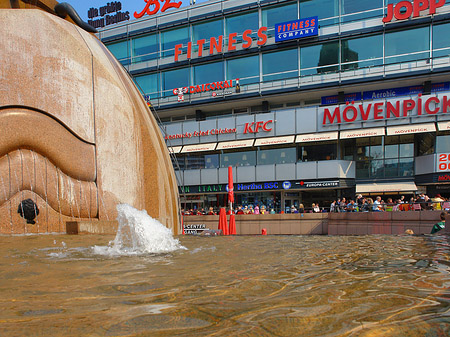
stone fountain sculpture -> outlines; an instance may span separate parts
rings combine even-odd
[[[175,235],[180,231],[177,183],[169,154],[156,121],[129,75],[103,44],[90,31],[90,26],[81,21],[75,12],[71,12],[53,0],[9,0],[0,0],[0,234],[66,232],[66,223],[88,223],[93,232],[99,226],[103,232],[114,232],[117,204],[126,203],[138,209],[146,209],[149,215],[171,229]]]

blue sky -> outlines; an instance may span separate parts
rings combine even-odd
[[[103,6],[113,1],[107,0],[68,0],[59,2],[67,2],[75,8],[82,19],[87,22],[88,18],[87,13],[90,8],[98,8]],[[122,8],[122,12],[130,11],[130,20],[134,20],[133,12],[141,12],[145,8],[146,4],[145,0],[121,0]],[[182,0],[183,3],[181,7],[189,5],[189,0]],[[171,0],[171,2],[178,2],[181,0]],[[160,1],[161,7],[165,3]],[[197,3],[205,1],[197,0]],[[151,9],[155,8],[152,5],[150,8]],[[167,9],[166,13],[172,9]]]

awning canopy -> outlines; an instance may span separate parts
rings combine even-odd
[[[414,182],[395,182],[391,183],[376,183],[356,184],[356,194],[373,193],[397,192],[414,192],[418,190]]]
[[[207,144],[200,144],[190,145],[186,145],[182,148],[181,153],[199,152],[204,151],[211,151],[215,150],[217,143],[209,143]]]

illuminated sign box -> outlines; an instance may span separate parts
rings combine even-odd
[[[314,16],[298,20],[294,20],[292,21],[275,24],[275,42],[279,42],[311,36],[315,36],[318,35],[318,16]]]

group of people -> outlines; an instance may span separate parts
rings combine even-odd
[[[361,194],[357,195],[356,200],[352,199],[348,200],[345,198],[334,200],[330,206],[330,212],[372,212],[395,211],[433,210],[450,210],[450,202],[439,194],[432,198],[421,192],[416,198],[412,197],[408,200],[403,196],[395,200],[389,197],[384,201],[381,196],[377,196],[374,201],[371,197],[365,198]]]

